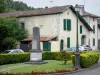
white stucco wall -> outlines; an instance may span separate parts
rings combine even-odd
[[[93,21],[93,17],[92,17],[86,16],[88,17],[84,17],[84,18],[88,23],[93,30],[93,25],[95,25],[95,33],[91,32],[89,36],[90,40],[90,46],[93,50],[97,50],[98,46],[98,40],[97,33],[98,35],[97,30],[97,17],[96,19],[95,17]],[[95,46],[93,46],[93,37],[95,40]]]
[[[26,28],[29,34],[29,36],[32,36],[32,31],[33,27],[40,27],[40,35],[42,36],[46,36],[50,37],[53,36],[51,37],[59,35],[58,34],[58,33],[57,29],[58,31],[57,26],[58,20],[57,22],[58,18],[58,15],[45,15],[43,16],[37,16],[29,17],[25,17],[19,18],[20,23],[21,22],[24,22],[25,24],[25,30]]]
[[[64,12],[64,13],[60,15],[60,31],[59,40],[63,39],[64,41],[64,48],[67,48],[67,37],[70,37],[70,47],[76,47],[76,27],[77,21],[76,16],[69,8],[68,10]],[[89,38],[88,39],[89,33],[89,31],[87,29],[79,19],[78,20],[78,26],[79,30],[78,28],[79,32],[78,30],[79,38],[79,45],[81,45],[81,36],[84,35],[86,36],[86,44],[88,44]],[[63,27],[63,19],[71,19],[71,31],[64,30]],[[81,24],[83,29],[82,34],[80,34],[80,26]],[[69,14],[68,15],[68,13],[69,13]]]

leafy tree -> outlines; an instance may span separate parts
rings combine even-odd
[[[8,0],[8,8],[11,9],[18,11],[21,10],[19,11],[24,10],[33,10],[35,8],[28,6],[26,6],[28,5],[20,1],[18,1]],[[10,11],[9,9],[8,11]]]
[[[0,18],[0,50],[2,50],[5,49],[5,47],[6,45],[5,45],[6,43],[4,41],[6,38],[12,37],[13,39],[16,39],[17,41],[19,41],[25,38],[25,37],[27,37],[28,34],[27,34],[27,31],[25,30],[21,26],[19,26],[19,24],[18,24],[18,19],[15,18]],[[11,40],[10,38],[9,40]],[[6,44],[9,45],[9,44]],[[7,43],[8,43],[9,41]],[[11,45],[11,44],[10,45]],[[10,48],[11,48],[11,47]]]
[[[5,38],[2,43],[6,50],[7,49],[11,49],[16,47],[17,41],[17,40],[11,37],[7,37],[9,38]]]
[[[7,7],[7,0],[0,0],[0,13],[2,13],[6,11]]]

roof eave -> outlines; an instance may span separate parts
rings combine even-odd
[[[93,30],[88,24],[82,17],[78,12],[78,16],[79,18],[83,23],[89,31],[93,31]],[[75,14],[76,16],[76,12],[74,7],[72,5],[70,8]]]

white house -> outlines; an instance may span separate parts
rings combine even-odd
[[[57,51],[63,50],[63,49],[71,47],[75,47],[76,45],[76,33],[77,27],[76,29],[77,23],[77,17],[76,12],[73,6],[69,5],[68,6],[64,6],[48,8],[40,9],[36,10],[24,11],[12,12],[6,13],[2,13],[1,12],[0,17],[17,17],[19,20],[20,25],[23,25],[23,28],[24,26],[27,31],[28,29],[29,36],[30,37],[28,37],[23,40],[22,39],[22,43],[25,43],[26,41],[29,45],[32,40],[32,31],[33,27],[39,27],[40,29],[40,33],[41,39],[40,37],[41,43],[41,48],[42,50]],[[89,41],[91,41],[89,36],[90,36],[90,31],[92,34],[92,29],[89,25],[78,12],[78,33],[79,45],[87,44],[85,45],[89,44]],[[23,44],[24,46],[25,48],[26,46],[27,45]],[[30,47],[30,45],[27,46]]]
[[[100,51],[100,18],[96,21],[98,22],[98,26],[97,31],[98,35],[97,39],[98,37],[98,48]]]
[[[100,35],[99,33],[98,35],[98,26],[97,19],[100,18],[100,16],[95,15],[85,11],[84,9],[84,5],[78,5],[80,15],[83,16],[83,17],[88,24],[93,30],[94,31],[89,33],[91,34],[87,37],[89,37],[89,43],[90,47],[94,50],[97,50],[99,45],[98,42],[98,37],[100,37],[99,35]]]

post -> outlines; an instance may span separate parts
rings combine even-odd
[[[75,67],[79,69],[81,68],[80,65],[80,58],[79,47],[78,34],[78,10],[76,10],[76,14],[77,18],[76,17],[77,20],[76,25],[77,23],[76,28],[76,46],[75,59]],[[76,5],[76,9],[79,9],[78,6],[79,5]]]

